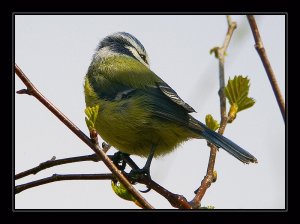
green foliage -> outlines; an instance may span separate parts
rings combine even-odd
[[[232,122],[235,118],[237,113],[243,110],[247,109],[251,107],[255,104],[255,100],[253,98],[249,98],[248,96],[250,85],[250,80],[246,77],[240,75],[234,77],[232,81],[230,78],[227,85],[225,88],[225,94],[231,106],[229,113],[229,122]]]
[[[87,117],[85,118],[86,124],[88,128],[90,131],[95,130],[95,124],[98,114],[99,109],[99,105],[97,105],[92,107],[88,107],[85,109],[85,113]]]
[[[215,119],[211,116],[213,115],[207,114],[209,115],[206,115],[205,119],[206,125],[207,127],[214,131],[216,131],[219,127],[220,126],[217,120],[213,120]]]
[[[111,186],[114,192],[121,198],[125,200],[132,201],[137,205],[140,207],[141,207],[141,206],[135,198],[124,186],[121,182],[117,181],[111,181]]]
[[[219,47],[215,47],[210,50],[210,55],[214,53],[214,55],[218,60],[219,56]]]
[[[225,93],[231,105],[236,104],[238,108],[237,112],[244,110],[253,106],[255,102],[253,98],[249,98],[248,96],[250,85],[250,81],[247,77],[239,76],[235,76],[233,80],[229,79],[227,86],[225,88]]]

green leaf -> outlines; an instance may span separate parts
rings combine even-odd
[[[249,90],[250,86],[250,80],[246,77],[240,75],[234,77],[233,80],[229,79],[228,82],[227,86],[225,88],[225,94],[231,106],[229,113],[229,117],[232,117],[231,121],[235,118],[237,113],[243,110],[247,109],[251,107],[255,104],[255,100],[252,98],[248,97]]]
[[[220,125],[219,125],[218,121],[213,119],[212,115],[208,114],[205,118],[206,126],[212,130],[215,131],[219,128]]]
[[[87,107],[84,112],[85,112],[85,113],[87,117],[85,118],[86,124],[89,130],[94,130],[95,128],[95,124],[98,114],[99,109],[99,105],[98,105],[91,107]]]
[[[137,205],[141,207],[141,206],[135,198],[124,186],[121,182],[117,181],[111,181],[111,186],[114,192],[121,198],[125,200],[132,201]]]
[[[219,56],[219,53],[218,55],[219,51],[219,47],[215,47],[210,50],[210,55],[214,53],[214,55],[218,60]]]
[[[91,130],[94,126],[94,125],[86,116],[85,118],[86,124],[89,130]]]

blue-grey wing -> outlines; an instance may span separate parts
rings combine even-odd
[[[163,82],[164,83],[160,82],[162,83],[157,83],[158,88],[159,88],[164,95],[165,95],[171,100],[177,104],[185,109],[188,113],[195,112],[196,112],[192,107],[182,100],[174,90],[167,84]]]

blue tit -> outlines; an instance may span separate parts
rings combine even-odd
[[[136,155],[148,158],[144,168],[149,169],[152,158],[164,155],[171,152],[182,143],[193,138],[200,139],[205,139],[219,148],[222,148],[243,163],[257,162],[256,158],[248,152],[227,138],[211,130],[205,125],[189,114],[196,111],[193,108],[181,99],[173,89],[150,69],[149,64],[149,59],[146,51],[140,41],[130,34],[125,32],[118,32],[104,38],[97,47],[85,78],[84,89],[86,106],[91,107],[99,104],[99,110],[95,126],[97,131],[102,139],[120,151],[124,153]]]

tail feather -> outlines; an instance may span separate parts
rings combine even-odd
[[[215,145],[220,148],[222,148],[236,158],[242,162],[247,164],[251,162],[253,163],[257,163],[257,159],[252,155],[248,152],[233,142],[225,137],[211,130],[203,124],[199,122],[201,126],[201,136],[202,136],[211,143]]]

